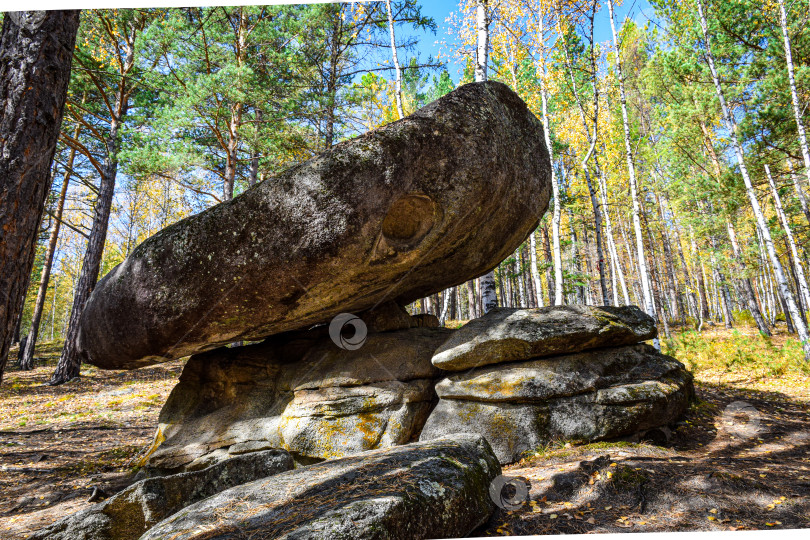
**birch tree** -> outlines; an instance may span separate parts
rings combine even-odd
[[[621,47],[615,25],[613,0],[608,0],[609,14],[614,45],[616,50],[616,67],[621,106],[625,150],[632,208],[632,214],[635,237],[637,258],[644,305],[644,309],[652,318],[656,317],[647,265],[642,232],[640,214],[639,192],[632,147],[630,137],[630,129],[627,108],[627,102],[624,85],[624,76],[622,62]]]
[[[744,157],[743,149],[739,137],[737,124],[726,103],[725,96],[716,68],[709,35],[707,19],[704,12],[703,0],[696,0],[699,22],[706,50],[705,56],[712,78],[724,121],[730,136],[731,142],[744,183],[747,195],[759,229],[761,234],[781,293],[803,347],[806,362],[810,362],[810,338],[806,327],[799,313],[795,298],[788,284],[783,267],[776,252],[772,238],[749,174]]]
[[[395,72],[395,97],[398,115],[400,119],[405,117],[402,102],[402,75],[397,53],[397,49],[395,37],[394,20],[390,0],[386,0],[386,5],[390,38],[392,56]]]
[[[477,40],[476,49],[475,82],[483,82],[488,80],[489,32],[489,25],[488,0],[477,0],[476,7],[476,28]],[[483,313],[485,314],[498,306],[496,286],[494,270],[480,277],[480,283],[483,307]]]
[[[786,64],[794,116],[796,121],[799,143],[803,159],[808,182],[810,184],[810,149],[809,151],[805,130],[801,116],[801,108],[796,87],[792,49],[789,33],[787,14],[784,0],[777,0],[779,7],[780,25],[783,37]],[[806,209],[806,204],[802,192],[801,201]],[[801,186],[797,185],[797,190],[801,191]]]

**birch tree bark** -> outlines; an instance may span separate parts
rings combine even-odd
[[[537,307],[544,307],[541,282],[537,261],[536,231],[531,233],[529,238],[530,242],[529,250],[531,275],[534,286],[535,298]]]
[[[390,0],[386,0],[386,5],[388,20],[392,57],[395,70],[395,95],[396,105],[399,117],[401,119],[405,117],[402,101],[402,89],[401,69],[398,59],[394,27],[393,15]]]
[[[636,246],[639,274],[645,311],[652,317],[656,317],[652,296],[650,280],[647,266],[641,226],[639,197],[633,153],[630,138],[630,129],[627,108],[627,101],[624,86],[624,79],[620,45],[617,38],[617,34],[615,26],[613,0],[608,0],[608,4],[612,34],[616,52],[616,65],[623,123],[625,150],[628,172]]]
[[[783,209],[781,198],[777,189],[771,173],[769,165],[766,164],[764,167],[774,201],[774,205],[779,219],[785,232],[785,238],[791,253],[800,293],[805,306],[810,306],[810,290],[798,251],[796,243],[792,232],[792,228]]]
[[[796,87],[791,41],[789,35],[786,10],[784,0],[777,0],[780,12],[780,24],[782,32],[784,44],[785,56],[794,115],[797,126],[798,137],[805,168],[805,172],[810,184],[810,152],[807,141],[806,134],[801,117],[801,108]],[[801,198],[804,208],[806,208],[803,193]],[[797,185],[797,190],[801,190],[801,187]]]
[[[51,166],[59,133],[70,74],[71,58],[79,23],[79,11],[42,11],[10,12],[5,14],[0,35],[0,109],[0,237],[0,382],[2,380],[14,327],[18,320],[35,256],[36,239],[49,186]]]
[[[489,32],[488,0],[477,0],[476,7],[477,43],[476,53],[475,82],[482,82],[488,80],[487,70],[488,66]],[[493,309],[498,307],[498,302],[494,270],[484,275],[479,278],[484,315]]]
[[[540,73],[540,85],[542,120],[544,129],[544,136],[546,145],[549,152],[549,157],[552,164],[551,171],[552,197],[553,206],[552,211],[552,255],[554,283],[553,291],[549,291],[551,305],[563,305],[563,277],[560,238],[561,208],[560,191],[556,171],[553,165],[554,161],[553,150],[550,137],[550,125],[548,113],[548,96],[545,63],[545,14],[541,12],[536,14],[538,25],[538,47],[540,54],[538,65]]]
[[[780,290],[784,298],[787,309],[791,316],[799,338],[802,343],[806,362],[810,362],[810,338],[805,324],[800,316],[794,295],[790,289],[781,263],[776,252],[768,226],[763,214],[745,163],[743,151],[740,141],[736,122],[726,103],[724,94],[715,65],[714,58],[708,33],[708,26],[703,6],[703,0],[696,1],[700,25],[706,48],[706,58],[712,77],[724,120],[729,133],[749,200],[764,242]]]
[[[737,239],[735,228],[729,220],[727,227],[732,247],[732,254],[736,261],[742,274],[740,281],[740,290],[747,304],[749,311],[754,319],[759,331],[766,336],[771,336],[771,332],[766,323],[759,308],[750,278],[749,276],[745,275],[747,268],[742,256]]]

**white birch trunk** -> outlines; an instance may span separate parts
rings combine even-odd
[[[778,217],[784,229],[789,248],[793,257],[794,268],[799,283],[800,293],[804,301],[804,306],[810,306],[810,291],[805,274],[794,238],[790,224],[783,209],[781,199],[770,171],[769,165],[765,164],[765,168],[766,176],[769,182],[774,202]]]
[[[537,307],[544,307],[540,275],[538,269],[536,249],[536,231],[531,233],[529,238],[530,240],[530,269],[534,287]]]
[[[777,0],[780,8],[780,24],[783,36],[785,55],[794,114],[797,127],[799,142],[804,162],[805,170],[809,183],[810,181],[810,150],[809,150],[805,131],[801,117],[801,110],[796,87],[792,54],[792,49],[788,31],[787,18],[786,10],[784,0]],[[803,204],[803,208],[807,208],[805,203],[803,193],[800,198]],[[797,190],[801,191],[801,187],[797,185]]]
[[[545,64],[545,58],[542,52],[545,48],[544,39],[544,16],[541,12],[539,16],[539,36],[541,55],[539,65],[540,73],[542,118],[545,142],[549,153],[551,168],[551,176],[553,207],[552,220],[552,250],[554,281],[554,305],[564,305],[563,290],[563,276],[560,237],[561,211],[561,204],[559,183],[554,166],[553,150],[551,146],[548,111],[548,99]]]
[[[625,149],[632,203],[633,223],[635,234],[636,246],[639,274],[645,311],[652,317],[656,317],[655,309],[652,298],[651,286],[647,267],[641,227],[639,196],[630,136],[629,124],[620,47],[618,42],[614,19],[613,0],[608,0],[608,4],[612,34],[616,52],[616,60],[623,124]]]
[[[760,206],[745,163],[742,147],[739,138],[736,122],[727,106],[724,95],[714,63],[714,59],[708,34],[707,22],[703,8],[703,0],[697,0],[697,6],[701,29],[706,47],[706,59],[711,73],[723,116],[732,142],[751,206],[764,241],[767,252],[771,262],[778,286],[781,291],[800,340],[803,346],[806,362],[810,362],[810,339],[806,326],[801,317],[793,294],[789,287],[783,268],[776,252],[768,226]]]
[[[399,64],[395,39],[394,23],[390,0],[386,0],[386,4],[389,27],[390,41],[393,62],[395,70],[395,97],[398,114],[400,119],[405,117],[402,101],[402,96],[401,69]]]
[[[488,51],[489,45],[489,34],[488,30],[489,22],[487,11],[487,0],[477,0],[476,10],[477,40],[475,78],[476,82],[482,82],[487,80]],[[479,282],[481,290],[483,309],[484,315],[498,306],[498,303],[494,270],[480,277]]]

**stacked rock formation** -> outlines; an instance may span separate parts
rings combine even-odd
[[[440,327],[435,315],[410,316],[401,306],[489,271],[523,243],[549,205],[551,167],[541,124],[517,95],[501,83],[467,84],[410,116],[345,143],[256,186],[236,198],[173,225],[144,242],[98,283],[82,314],[78,345],[84,359],[100,368],[130,369],[191,355],[161,414],[157,434],[144,462],[151,477],[86,512],[56,523],[43,537],[104,540],[145,534],[142,538],[233,538],[237,533],[267,537],[412,538],[466,536],[492,514],[488,486],[504,464],[553,439],[592,440],[615,437],[670,423],[685,408],[693,387],[682,365],[640,342],[655,337],[655,323],[636,308],[569,307],[494,311],[456,331]]]
[[[671,423],[684,412],[693,393],[692,378],[681,363],[640,342],[656,337],[656,327],[653,319],[634,306],[620,308],[580,306],[567,306],[533,309],[496,309],[458,329],[436,352],[432,360],[435,366],[454,372],[437,383],[436,388],[440,400],[421,432],[421,441],[459,432],[482,434],[489,440],[501,463],[514,463],[525,453],[556,440],[589,441],[620,437]]]
[[[282,448],[291,452],[300,463],[340,457],[372,449],[403,444],[416,439],[435,401],[434,385],[441,371],[430,363],[433,353],[451,335],[452,329],[417,327],[418,322],[395,304],[387,304],[361,316],[370,332],[360,348],[352,350],[339,347],[324,327],[276,336],[260,344],[212,351],[191,357],[161,413],[154,453],[149,456],[149,466],[168,472],[199,469],[243,452],[268,448]]]

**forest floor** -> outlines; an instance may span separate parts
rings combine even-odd
[[[713,327],[698,335],[690,331],[679,334],[663,348],[683,361],[695,375],[697,399],[666,443],[602,443],[544,448],[503,471],[506,476],[523,478],[530,486],[527,499],[513,511],[499,510],[479,536],[600,532],[646,532],[684,530],[730,530],[810,527],[810,376],[797,366],[797,344],[781,335],[765,340],[748,328],[731,332]],[[176,383],[184,363],[180,361],[127,372],[106,372],[84,365],[81,378],[59,387],[44,386],[58,358],[59,344],[46,344],[37,351],[37,370],[22,373],[12,366],[0,388],[0,538],[19,539],[63,516],[87,507],[94,487],[109,495],[131,483],[138,458],[151,441],[161,406]]]

